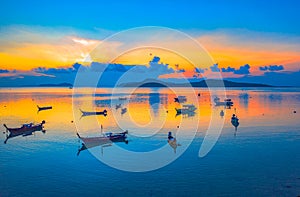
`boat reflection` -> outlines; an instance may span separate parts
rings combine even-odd
[[[176,112],[176,113],[175,117],[181,115],[185,116],[186,117],[190,117],[195,116],[195,112],[197,108],[192,104],[185,104],[187,105],[182,105],[182,108],[175,108]]]
[[[221,101],[219,97],[216,97],[214,98],[215,106],[225,106],[225,108],[229,108],[230,109],[233,105],[233,104],[232,100],[227,98],[225,99],[223,100],[225,101]]]
[[[34,125],[33,123],[25,124],[24,124],[19,128],[8,128],[6,124],[2,125],[6,128],[6,140],[3,142],[6,144],[8,140],[8,139],[16,137],[22,135],[23,137],[28,136],[34,134],[34,132],[38,131],[42,131],[43,133],[47,132],[44,130],[43,124],[44,126],[45,122],[44,119],[41,123],[37,124]]]

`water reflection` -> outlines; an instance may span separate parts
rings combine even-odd
[[[112,90],[108,88],[99,88],[96,93],[99,104],[110,104],[109,100],[115,101],[114,105],[105,107],[107,111],[107,116],[96,116],[95,119],[111,128],[119,126],[115,121],[123,121],[125,126],[129,122],[134,121],[138,124],[143,125],[147,125],[146,129],[141,130],[133,127],[134,132],[152,135],[153,128],[157,125],[163,124],[164,128],[172,130],[182,123],[186,125],[183,129],[188,133],[189,131],[189,124],[193,124],[192,118],[181,119],[181,117],[191,117],[198,116],[200,123],[199,132],[205,132],[210,123],[211,116],[222,116],[221,110],[223,110],[225,123],[224,127],[232,127],[230,119],[232,114],[234,113],[233,109],[222,109],[225,106],[215,107],[214,102],[211,98],[209,90],[205,89],[201,89],[201,97],[198,98],[198,103],[193,103],[197,110],[193,111],[188,110],[178,113],[174,108],[181,109],[183,104],[173,102],[176,95],[171,91],[165,88],[160,89],[138,88],[134,94],[130,95],[126,92],[131,92],[131,89],[121,89],[119,95],[110,98]],[[62,130],[72,132],[76,129],[72,122],[79,121],[84,125],[83,133],[92,134],[95,130],[92,117],[79,119],[83,113],[78,110],[73,111],[78,116],[73,117],[72,102],[72,93],[69,89],[57,88],[37,89],[39,88],[22,88],[18,89],[1,89],[0,94],[0,124],[16,125],[20,122],[40,122],[44,119],[47,119],[47,130],[59,135]],[[239,110],[238,117],[243,120],[243,127],[285,125],[298,125],[299,113],[293,113],[293,111],[298,111],[300,92],[280,92],[248,90],[243,91],[239,90],[228,90],[226,95],[234,101],[240,100],[240,102],[234,102],[234,107]],[[96,113],[105,111],[97,105],[91,106],[86,104],[86,99],[90,99],[91,95],[85,94],[84,88],[81,95],[73,98],[78,105],[83,109],[95,109],[95,112],[91,110],[86,112]],[[41,106],[53,106],[53,109],[37,114],[36,109],[37,103]],[[187,101],[191,101],[193,93],[182,89],[178,88],[178,92],[185,96]],[[111,114],[114,109],[121,110],[113,117]]]
[[[241,93],[239,96],[239,100],[241,104],[242,106],[243,104],[243,107],[247,109],[248,108],[249,100],[249,94],[247,93]]]
[[[150,104],[152,111],[153,109],[153,113],[157,116],[159,110],[160,104],[160,94],[158,93],[150,93],[149,96],[149,106]]]

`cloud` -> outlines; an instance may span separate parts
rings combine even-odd
[[[65,68],[51,68],[39,67],[31,70],[38,73],[42,73],[51,75],[60,74],[64,74],[71,73],[76,71],[73,67]]]
[[[237,75],[245,75],[250,74],[250,65],[248,64],[243,65],[245,66],[240,66],[240,68],[238,69],[233,68],[229,66],[226,68],[221,68],[222,72],[226,73],[230,73],[230,72]]]
[[[218,63],[215,64],[211,66],[210,67],[211,71],[214,72],[220,72],[220,69],[218,67]]]
[[[158,63],[160,61],[160,57],[156,56],[154,56],[152,60],[151,59],[150,63]]]
[[[284,70],[284,66],[282,65],[271,65],[267,66],[263,66],[259,67],[259,70],[262,71],[270,71],[275,72],[276,71],[280,71]]]
[[[250,74],[249,68],[250,70],[250,66],[251,65],[247,64],[243,66],[242,66],[238,69],[234,70],[233,73],[239,75],[245,75]]]
[[[223,68],[221,69],[223,73],[224,72],[234,72],[235,70],[235,68],[231,68],[229,65],[227,68]]]

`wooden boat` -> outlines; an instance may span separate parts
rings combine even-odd
[[[24,124],[19,128],[8,128],[6,124],[2,125],[6,128],[7,137],[5,141],[3,142],[6,144],[9,138],[17,137],[18,136],[22,135],[23,137],[26,136],[31,135],[36,131],[43,131],[41,132],[45,133],[44,127],[43,126],[45,123],[44,119],[41,123],[37,124],[34,125],[33,123],[25,124]]]
[[[127,137],[128,132],[126,129],[126,131],[118,133],[111,133],[113,132],[104,133],[104,135],[103,136],[95,137],[81,137],[77,132],[77,136],[85,143],[91,143],[96,142],[94,143],[101,142],[106,142],[110,141],[112,142],[117,141],[121,139],[126,139]]]
[[[102,111],[98,111],[97,113],[97,111],[93,112],[82,111],[81,108],[80,110],[82,114],[82,116],[98,115],[102,115],[107,116],[107,110],[106,109]]]
[[[38,105],[37,104],[38,110],[39,111],[52,109],[52,106],[49,106],[41,107]]]
[[[216,106],[225,106],[229,107],[233,106],[233,103],[231,99],[224,99],[224,101],[220,101],[220,98],[219,97],[215,97],[214,100]]]
[[[115,138],[111,140],[107,139],[99,138],[98,139],[94,137],[90,138],[85,137],[87,138],[80,137],[80,136],[77,132],[77,135],[82,141],[83,142],[80,148],[78,149],[77,156],[79,155],[81,151],[87,150],[87,149],[99,146],[101,146],[102,152],[103,155],[103,148],[109,147],[112,146],[113,143],[120,143],[125,142],[123,143],[128,144],[128,140],[124,137]]]
[[[174,98],[174,102],[181,103],[183,103],[187,101],[186,96],[179,96]]]

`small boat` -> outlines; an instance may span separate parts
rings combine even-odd
[[[44,127],[43,126],[45,123],[44,119],[41,123],[33,125],[35,124],[32,123],[24,124],[19,128],[10,128],[5,124],[2,125],[6,128],[7,137],[5,141],[3,142],[6,144],[9,138],[17,137],[18,136],[22,135],[23,137],[26,136],[32,135],[34,132],[39,131],[43,131],[41,132],[45,133]]]
[[[222,111],[221,109],[220,116],[223,117],[225,113],[224,113],[223,109]]]
[[[38,105],[37,104],[38,111],[47,110],[52,109],[52,106],[49,106],[41,107]]]
[[[113,142],[119,142],[121,140],[125,140],[127,137],[128,132],[126,129],[126,131],[118,133],[111,133],[113,132],[104,133],[103,136],[95,137],[82,137],[77,133],[78,138],[82,140],[85,144],[88,143],[96,143]]]
[[[122,105],[121,104],[117,104],[115,108],[117,111],[120,107],[121,108]]]
[[[77,132],[77,135],[80,140],[82,140],[82,147],[78,150],[77,155],[77,156],[79,155],[81,151],[98,146],[101,146],[101,148],[112,146],[112,143],[124,142],[127,144],[128,144],[128,140],[125,138],[127,138],[128,130],[125,130],[127,131],[117,133],[107,132],[98,137],[81,137]],[[101,124],[101,132],[102,134],[103,127]]]
[[[229,107],[233,106],[233,103],[231,99],[224,99],[224,101],[220,101],[220,98],[219,97],[215,97],[214,100],[216,106],[225,106]]]
[[[177,114],[187,114],[193,112],[197,109],[194,105],[190,104],[185,104],[187,105],[182,105],[182,108],[179,109],[175,108],[175,111],[176,109]]]
[[[174,98],[174,102],[181,103],[183,103],[187,101],[186,96],[179,96]]]
[[[83,111],[80,109],[80,110],[82,114],[82,116],[98,115],[108,116],[107,115],[107,110],[105,109],[102,111],[91,112]]]
[[[231,123],[235,128],[236,131],[237,129],[237,128],[239,125],[239,121],[238,117],[234,114],[233,114],[231,119]]]
[[[125,114],[127,112],[127,108],[122,108],[121,111],[121,115]]]

